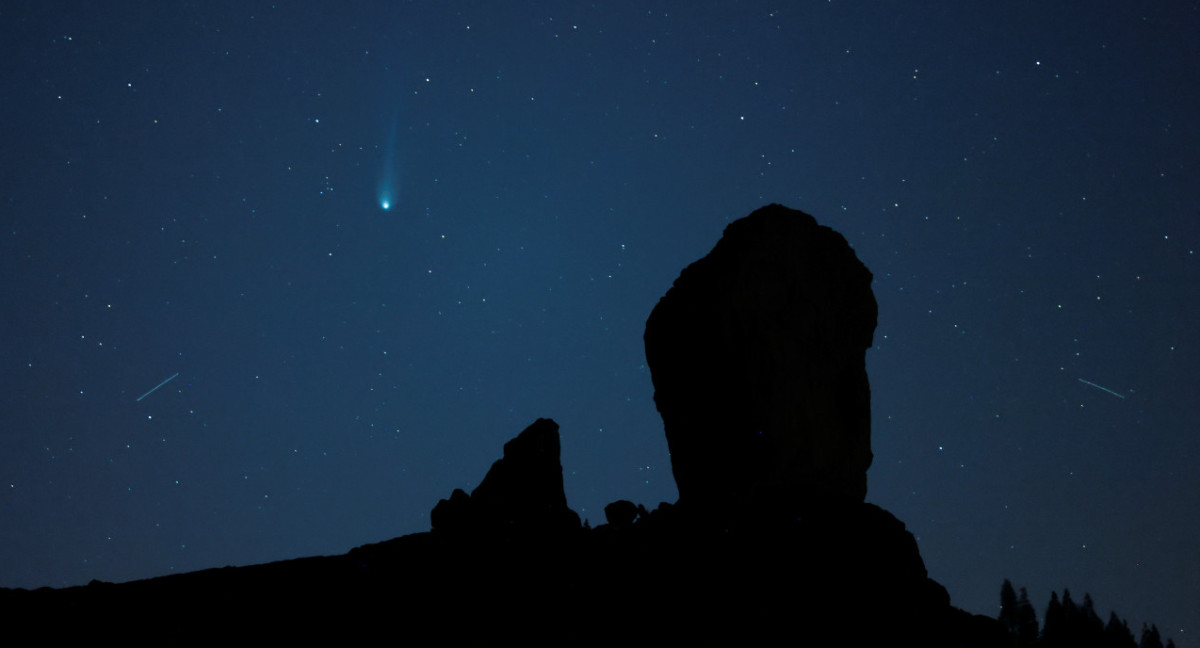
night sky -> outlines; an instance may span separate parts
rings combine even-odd
[[[1102,618],[1113,608],[1137,630],[1148,620],[1183,647],[1200,631],[1200,345],[1200,9],[1195,2],[869,2],[701,3],[256,2],[6,3],[0,9],[0,325],[0,587],[66,586],[329,553],[428,529],[430,509],[455,488],[474,489],[508,440],[540,416],[560,423],[568,504],[596,526],[606,503],[623,498],[653,506],[677,497],[641,340],[646,316],[684,266],[709,252],[727,223],[773,201],[805,211],[844,234],[873,274],[881,319],[867,359],[872,388],[874,462],[867,496],[908,524],[931,574],[965,610],[995,615],[1003,578],[1026,587],[1041,619],[1051,590],[1090,593]]]

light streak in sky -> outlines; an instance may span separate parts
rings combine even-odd
[[[145,393],[136,399],[137,402],[139,402],[143,399],[169,382],[178,376],[180,374],[177,372],[172,375]]]
[[[1090,386],[1108,393],[1120,399],[1124,400],[1125,396],[1107,388],[1089,381],[1082,378],[1077,379],[1083,383]]]

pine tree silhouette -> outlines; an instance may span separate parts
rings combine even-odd
[[[1066,630],[1064,605],[1060,602],[1057,592],[1053,592],[1045,614],[1041,637],[1040,646],[1055,647],[1065,645]]]
[[[1151,624],[1148,628],[1146,623],[1143,623],[1143,626],[1139,648],[1164,648],[1161,639],[1159,632],[1156,625]]]
[[[1028,597],[1026,588],[1022,587],[1017,605],[1018,620],[1017,639],[1016,645],[1020,648],[1027,648],[1036,645],[1039,633],[1039,627],[1036,612]]]
[[[1006,578],[1002,584],[1000,595],[1000,612],[997,618],[1000,622],[1003,628],[1016,639],[1019,629],[1019,625],[1018,602],[1016,593],[1010,581]]]
[[[1102,642],[1104,635],[1104,624],[1095,611],[1093,601],[1089,594],[1085,592],[1083,600],[1078,610],[1078,615],[1072,627],[1072,634],[1076,637],[1075,642],[1080,645],[1097,646]]]
[[[1117,614],[1113,611],[1104,630],[1104,638],[1101,645],[1105,648],[1137,648],[1137,643],[1127,624],[1124,620],[1118,618]]]

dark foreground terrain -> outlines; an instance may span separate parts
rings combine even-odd
[[[870,462],[870,392],[864,364],[877,319],[870,274],[841,236],[803,213],[773,204],[731,224],[711,254],[687,267],[649,317],[645,339],[657,407],[662,415],[681,499],[652,509],[621,500],[606,508],[607,523],[591,528],[568,508],[563,490],[557,423],[540,418],[505,446],[504,455],[470,494],[459,489],[432,509],[432,530],[354,549],[347,554],[201,571],[121,584],[99,583],[58,590],[3,590],[0,600],[10,627],[101,636],[149,627],[168,628],[171,635],[230,632],[381,631],[423,642],[513,638],[565,644],[603,639],[632,643],[714,639],[811,645],[1012,646],[999,621],[956,610],[943,587],[929,578],[914,538],[892,514],[864,501]]]

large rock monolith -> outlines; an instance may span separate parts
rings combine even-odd
[[[870,445],[870,398],[864,351],[871,346],[878,310],[871,288],[872,276],[840,233],[820,225],[809,214],[771,204],[729,225],[711,253],[685,268],[648,318],[644,339],[658,409],[664,421],[681,506],[717,516],[736,511],[771,511],[771,515],[800,515],[810,509],[864,502],[867,472],[872,460]]]

